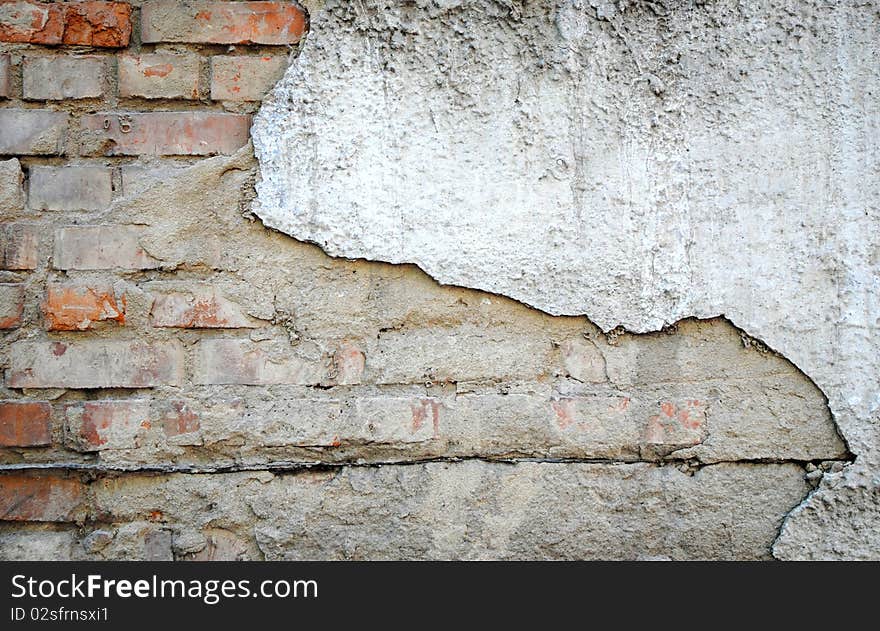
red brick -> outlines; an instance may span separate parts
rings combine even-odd
[[[111,286],[103,286],[48,284],[43,310],[46,320],[46,329],[53,331],[70,331],[91,329],[95,323],[109,321],[124,325],[126,302],[124,294],[119,299]]]
[[[117,113],[88,115],[82,118],[81,125],[85,133],[83,147],[86,154],[98,153],[109,156],[118,155],[200,155],[231,154],[246,144],[249,138],[250,116],[237,114],[202,112],[154,112],[149,113],[121,114]]]
[[[0,54],[0,98],[8,98],[12,96],[12,70],[10,56],[7,54]]]
[[[201,1],[179,2],[175,0],[157,0],[145,4],[141,10],[142,39],[144,43],[165,42],[179,42],[233,44],[243,44],[250,43],[276,45],[294,44],[300,40],[306,29],[306,19],[302,11],[293,2],[235,2]]]
[[[22,341],[12,344],[10,350],[10,368],[8,375],[9,386],[15,388],[145,388],[163,385],[179,385],[183,380],[184,357],[183,349],[177,342],[157,342],[89,340],[78,342],[40,342]]]
[[[131,20],[131,6],[125,2],[86,1],[66,4],[65,26],[62,42],[67,45],[81,45],[116,48],[128,46],[132,29]]]
[[[137,226],[72,226],[59,229],[56,233],[53,263],[55,269],[72,270],[128,269],[132,270],[153,269],[159,267],[159,262],[148,255],[140,245],[139,240],[144,228]]]
[[[81,404],[73,404],[65,407],[65,431],[73,447],[81,451],[90,452],[114,449],[128,449],[137,447],[139,435],[151,429],[149,410],[149,402],[141,399],[131,401],[92,401]]]
[[[60,3],[47,3],[34,0],[0,0],[0,41],[56,45],[62,42],[64,30],[64,18],[65,6]]]
[[[249,317],[240,306],[211,290],[192,293],[170,293],[156,296],[151,309],[153,327],[188,328],[257,328],[263,324]]]
[[[0,41],[52,45],[64,44],[103,47],[124,47],[128,45],[131,33],[131,6],[125,2],[88,1],[65,3],[47,3],[34,0],[0,0]]]
[[[211,98],[215,100],[238,101],[261,101],[265,95],[284,74],[288,61],[285,56],[217,56],[212,58]]]
[[[0,520],[7,521],[72,522],[81,520],[85,516],[86,502],[84,485],[78,480],[49,475],[45,476],[36,476],[9,474],[0,476]]]
[[[9,447],[28,447],[49,445],[51,441],[51,406],[45,402],[29,402],[5,401],[0,403],[0,446]]]
[[[24,306],[24,284],[0,284],[0,329],[11,329],[20,327]]]
[[[0,269],[13,270],[31,270],[36,269],[38,260],[37,246],[38,242],[38,227],[34,225],[13,223],[0,225]]]

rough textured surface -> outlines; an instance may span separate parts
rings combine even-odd
[[[760,558],[781,557],[876,557],[876,483],[858,416],[842,419],[840,397],[827,387],[828,371],[821,389],[789,359],[826,355],[839,366],[854,366],[840,345],[821,350],[809,330],[781,356],[724,317],[684,318],[658,332],[603,331],[584,316],[554,316],[495,293],[440,285],[415,266],[343,259],[267,227],[252,214],[255,181],[274,175],[259,167],[249,144],[250,122],[282,62],[313,69],[316,56],[293,44],[308,21],[295,3],[133,1],[130,45],[123,49],[33,44],[59,24],[0,35],[0,55],[8,55],[8,97],[1,104],[0,147],[14,158],[0,162],[0,324],[0,476],[0,557],[172,559],[279,558]],[[476,2],[382,4],[381,21],[370,3],[358,4],[359,22],[338,2],[321,15],[318,2],[305,3],[317,25],[304,47],[323,46],[332,24],[337,51],[325,47],[328,73],[315,73],[314,108],[298,119],[307,124],[321,108],[351,107],[327,142],[363,143],[374,122],[370,110],[394,99],[354,100],[347,84],[325,104],[326,88],[354,62],[428,50],[439,23],[450,55],[426,55],[424,69],[396,68],[403,76],[440,78],[433,68],[444,58],[461,78],[460,42],[480,44],[471,64],[504,62],[493,41],[526,61],[554,29],[545,25],[552,3],[481,3],[485,16],[473,15]],[[672,87],[680,61],[664,62],[645,29],[667,44],[680,37],[683,11],[693,11],[691,40],[707,45],[697,58],[725,66],[739,49],[725,37],[741,31],[742,12],[756,37],[777,22],[784,33],[802,20],[805,4],[719,2],[695,7],[679,2],[670,13],[658,3],[580,4],[565,20],[584,18],[584,33],[602,64],[582,77],[605,77],[618,93],[589,92],[608,112],[599,131],[642,138],[634,113],[649,115],[637,85],[679,103],[655,81],[635,80],[631,56]],[[98,98],[25,101],[25,59],[55,56],[101,58],[105,82]],[[633,189],[633,204],[659,218],[657,228],[642,229],[647,242],[682,211],[677,197],[648,197]],[[412,104],[439,89],[446,97],[437,125],[474,109],[467,87],[448,99],[449,80],[412,96]],[[609,227],[573,219],[584,246],[600,258]],[[305,169],[324,165],[307,136],[283,164]],[[784,316],[849,321],[817,298],[811,311],[774,314]],[[817,260],[823,264],[842,227],[829,212]],[[483,137],[485,163],[509,159],[495,151],[507,133],[500,128]],[[422,153],[437,136],[418,127],[398,142]],[[569,133],[562,128],[542,128],[540,107],[530,120],[537,143]],[[419,32],[398,37],[384,24],[410,12]],[[705,80],[691,89],[702,99],[707,85],[728,89],[730,76],[700,71]],[[16,2],[10,4],[55,15],[70,2]],[[664,196],[691,191],[676,178],[652,179]],[[454,200],[426,210],[420,197],[411,200],[429,226]],[[551,55],[520,78],[526,85],[559,64]],[[382,200],[389,183],[364,182],[359,198]],[[698,107],[704,119],[733,99],[729,91]],[[417,193],[427,197],[445,174],[427,172]],[[810,38],[827,42],[827,16],[810,23]],[[796,60],[820,54],[811,47],[782,59],[799,78]],[[618,296],[628,310],[643,312],[642,293]],[[441,130],[451,142],[465,143],[468,125]],[[862,4],[834,12],[862,25]],[[286,44],[212,45],[218,37]],[[654,158],[676,145],[664,136],[650,147]],[[146,44],[145,26],[174,44]],[[390,136],[376,154],[400,159]],[[506,173],[488,175],[475,195],[491,189]],[[568,284],[568,262],[546,280]],[[333,226],[350,229],[339,210],[327,214]],[[547,105],[559,110],[560,89],[547,92]],[[471,221],[479,228],[491,211],[477,208]],[[631,243],[633,224],[621,224],[623,244]],[[173,72],[158,76],[181,62],[186,89]],[[391,76],[393,68],[375,64],[373,76]],[[580,64],[585,49],[572,43],[571,57]],[[384,112],[390,126],[407,110]],[[87,2],[79,8],[101,10],[107,3]],[[847,56],[840,67],[866,68]],[[869,360],[852,374],[871,375]],[[846,48],[864,40],[845,33]],[[668,270],[655,262],[657,284]],[[621,276],[621,290],[639,289]],[[397,231],[419,231],[415,220]],[[591,266],[619,269],[597,258]],[[334,203],[350,199],[342,187]]]
[[[800,500],[807,489],[800,466],[719,464],[691,472],[645,464],[622,465],[458,462],[403,466],[344,468],[338,471],[275,475],[268,472],[209,475],[133,476],[100,479],[72,494],[79,501],[56,502],[51,511],[64,517],[81,510],[96,518],[80,533],[70,530],[59,558],[161,558],[372,559],[617,559],[658,558],[685,559],[769,559],[769,545],[785,513]],[[0,530],[0,559],[39,557],[40,526]],[[34,511],[30,503],[15,509],[20,513]]]
[[[431,0],[350,3],[332,0],[311,19],[311,32],[299,58],[263,105],[253,131],[261,171],[256,212],[267,224],[339,256],[414,263],[440,281],[502,293],[554,314],[586,314],[604,330],[653,331],[687,316],[707,317],[722,314],[793,361],[818,383],[858,461],[843,473],[827,476],[821,488],[789,519],[775,548],[778,557],[879,557],[877,497],[880,444],[876,422],[880,402],[877,301],[880,128],[880,72],[876,63],[880,10],[875,2],[840,3],[767,1],[661,4],[625,2],[442,2]]]

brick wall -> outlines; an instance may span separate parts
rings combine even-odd
[[[754,345],[724,320],[690,321],[655,336],[605,335],[584,318],[554,318],[493,295],[438,285],[414,268],[332,259],[320,250],[263,228],[247,211],[258,169],[248,144],[250,117],[293,57],[307,29],[307,16],[296,2],[131,1],[127,2],[0,0],[0,319],[3,379],[0,389],[0,553],[7,558],[191,558],[574,557],[667,554],[669,540],[679,541],[677,556],[763,558],[784,514],[805,496],[804,474],[835,466],[848,456],[819,390],[787,361]],[[598,533],[579,516],[570,521],[582,542],[567,548],[544,544],[566,536],[546,522],[546,505],[563,512],[585,504],[609,519],[632,517],[643,539],[622,545],[613,528]],[[645,506],[672,499],[690,502],[690,521]],[[731,545],[719,509],[750,524]],[[761,500],[719,499],[726,484],[736,483]],[[463,538],[450,514],[473,525],[471,538]],[[339,478],[308,470],[315,462],[343,474]],[[351,527],[335,527],[334,502]],[[426,537],[425,528],[447,529],[448,537]],[[539,461],[503,470],[495,462]],[[618,492],[627,505],[596,500]],[[506,517],[493,523],[493,501]]]

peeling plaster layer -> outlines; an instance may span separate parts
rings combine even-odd
[[[831,477],[789,520],[776,547],[777,556],[880,557],[877,464],[880,460],[876,419],[880,403],[878,327],[880,172],[880,72],[877,62],[880,7],[876,2],[681,2],[664,9],[659,3],[414,1],[391,3],[329,1],[311,20],[311,33],[300,56],[262,108],[252,132],[262,173],[255,210],[265,223],[337,256],[415,263],[439,281],[507,295],[552,314],[586,314],[605,331],[620,325],[642,333],[686,317],[723,314],[788,357],[817,382],[858,460],[842,474]]]

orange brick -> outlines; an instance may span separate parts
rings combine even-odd
[[[46,320],[46,329],[54,331],[90,330],[96,322],[109,321],[124,325],[126,304],[124,295],[118,299],[111,286],[93,286],[50,284],[47,288],[46,299],[43,305],[43,310]]]
[[[47,3],[34,0],[0,0],[0,41],[55,45],[62,43],[64,28],[64,16],[65,6],[59,3]]]
[[[0,520],[6,521],[71,522],[81,520],[85,514],[85,487],[79,480],[50,476],[4,475],[0,477]]]
[[[284,74],[288,61],[285,56],[215,56],[211,60],[212,69],[211,98],[215,100],[240,101],[261,101],[265,95]]]
[[[128,46],[132,29],[131,20],[131,6],[124,2],[86,1],[66,4],[65,26],[62,43],[69,45],[82,45],[117,48]]]
[[[64,44],[103,47],[124,47],[128,45],[131,33],[131,6],[124,2],[89,1],[65,3],[48,3],[35,0],[0,0],[0,41],[52,45]]]
[[[230,154],[246,144],[249,137],[250,117],[246,115],[205,112],[155,112],[128,114],[100,114],[83,116],[81,125],[88,135],[84,144],[88,147],[99,147],[102,155],[201,155]]]
[[[0,403],[0,446],[28,447],[49,445],[51,441],[51,406],[45,402],[29,402],[5,401]]]
[[[299,42],[306,29],[306,18],[302,11],[292,2],[255,1],[251,2],[191,1],[185,3],[174,0],[157,0],[146,3],[141,10],[142,39],[144,43],[165,42],[182,42],[228,44],[243,44],[250,43],[274,45],[284,45]]]
[[[167,437],[172,437],[195,433],[200,430],[200,421],[198,415],[183,401],[172,401],[161,418],[162,428]]]

